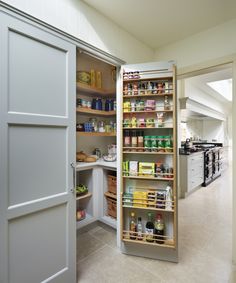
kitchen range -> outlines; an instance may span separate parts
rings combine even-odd
[[[180,179],[181,197],[186,197],[190,193],[191,193],[201,186],[205,187],[221,175],[222,168],[223,150],[223,143],[191,142],[188,138],[183,145],[179,150],[180,158]]]

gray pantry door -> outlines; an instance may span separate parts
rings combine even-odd
[[[37,283],[41,282],[76,283],[76,243],[75,196],[73,192],[73,171],[71,164],[75,159],[75,78],[76,50],[74,45],[37,25],[22,19],[12,16],[0,11],[0,180],[1,184],[0,193],[0,283]]]

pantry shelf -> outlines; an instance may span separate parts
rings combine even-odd
[[[134,206],[123,205],[123,208],[138,209],[150,210],[155,211],[170,212],[174,212],[173,208],[172,210],[161,209],[159,208],[150,207]]]
[[[104,195],[107,197],[114,198],[112,199],[117,199],[117,195],[113,194],[109,192],[105,192]]]
[[[123,178],[134,179],[150,180],[154,180],[167,181],[172,181],[175,179],[173,178],[166,178],[162,177],[164,178],[157,177],[153,177],[137,176],[123,176]]]
[[[90,192],[86,194],[81,196],[76,197],[76,200],[79,200],[88,198],[92,196],[92,192],[91,194]]]
[[[114,116],[116,115],[116,111],[107,111],[97,110],[86,108],[76,108],[76,112],[79,113],[87,114],[89,115],[104,116]]]
[[[160,75],[157,77],[143,77],[128,79],[123,79],[123,80],[124,85],[126,83],[132,82],[143,81],[157,81],[159,82],[167,80],[172,79],[172,76]]]
[[[157,246],[165,248],[175,248],[175,246],[170,244],[161,244],[148,242],[141,240],[143,241],[135,240],[127,239],[123,238],[123,241],[126,242],[141,244],[155,246]]]
[[[113,133],[101,132],[77,132],[77,136],[102,136],[107,137],[105,136],[115,137],[116,135],[116,133],[112,132]]]
[[[150,130],[155,129],[173,129],[173,127],[123,127],[123,129],[132,130],[138,129],[141,130],[149,130],[152,129]]]
[[[108,96],[115,96],[115,89],[109,90],[102,89],[100,88],[92,87],[92,86],[81,83],[77,83],[77,91],[85,93],[89,95],[98,95],[107,97]]]
[[[123,112],[124,116],[126,114],[131,114],[142,113],[149,114],[147,113],[152,113],[165,112],[163,113],[169,112],[173,112],[173,110],[148,110],[144,111],[136,111],[130,112],[132,111],[127,112]]]
[[[123,98],[130,98],[132,99],[140,97],[158,97],[171,96],[174,94],[172,93],[165,93],[161,94],[146,94],[130,95],[123,95]]]
[[[175,153],[171,152],[146,152],[130,151],[123,151],[123,153],[128,154],[139,154],[154,155],[172,155]]]

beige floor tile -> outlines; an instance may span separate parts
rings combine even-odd
[[[98,239],[95,238],[88,233],[82,233],[84,234],[79,234],[77,237],[77,261],[79,261],[83,259],[92,253],[98,250],[105,245],[103,242]]]
[[[100,229],[96,230],[94,230],[88,233],[90,234],[94,237],[102,242],[104,242],[103,243],[115,248],[117,245],[116,234],[116,230],[113,230],[115,229],[109,227],[105,228],[100,227]]]

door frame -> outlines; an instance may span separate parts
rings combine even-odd
[[[210,72],[214,70],[215,71],[223,67],[228,64],[232,64],[233,80],[233,84],[232,97],[233,95],[232,104],[232,109],[235,109],[236,105],[236,53],[228,56],[226,56],[207,61],[194,65],[177,69],[177,80],[179,80],[198,75],[206,71]],[[232,161],[232,263],[236,266],[236,166]],[[232,160],[236,160],[236,146],[233,145],[236,141],[236,123],[233,121],[236,121],[236,111],[232,111]]]

